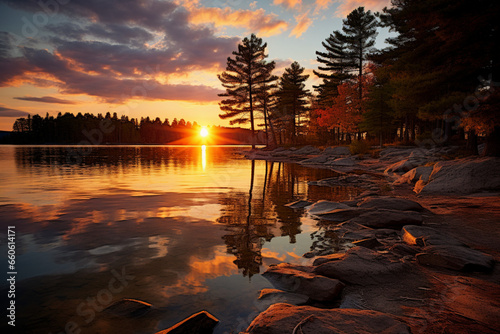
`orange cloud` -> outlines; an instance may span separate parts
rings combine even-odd
[[[291,32],[289,36],[294,36],[298,38],[305,32],[306,32],[311,25],[313,21],[308,15],[309,15],[309,11],[295,17],[297,24]]]
[[[286,8],[291,9],[296,7],[300,7],[302,4],[302,0],[274,0],[273,3],[275,5],[281,5]]]
[[[328,7],[332,1],[333,0],[316,0],[315,4],[316,6],[316,11],[320,11],[319,10],[328,8]]]
[[[343,0],[339,7],[337,8],[336,15],[342,17],[346,16],[355,9],[361,6],[365,8],[365,10],[378,11],[382,10],[385,7],[390,7],[392,1],[388,0]],[[328,0],[317,0],[318,2],[322,1],[324,2]]]
[[[228,7],[224,8],[208,7],[198,7],[190,9],[190,22],[196,24],[212,23],[217,26],[229,26],[246,28],[263,36],[270,36],[280,34],[288,28],[288,24],[273,14],[266,14],[264,9],[252,10],[234,10]]]

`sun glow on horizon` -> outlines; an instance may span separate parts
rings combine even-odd
[[[208,129],[206,127],[202,127],[200,131],[200,136],[204,138],[206,138],[209,134]]]

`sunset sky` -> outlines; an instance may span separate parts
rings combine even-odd
[[[228,0],[40,0],[0,0],[0,130],[11,130],[15,119],[29,114],[55,115],[59,112],[105,113],[109,111],[135,119],[145,116],[196,121],[202,125],[229,125],[228,120],[219,120],[218,93],[222,92],[220,83],[216,75],[225,69],[226,61],[243,37],[255,33],[268,43],[269,59],[276,61],[278,75],[296,59],[311,75],[307,83],[310,88],[317,80],[311,72],[317,67],[315,50],[323,50],[321,43],[333,31],[341,28],[343,18],[359,5],[376,12],[391,3],[387,0],[280,0],[258,1]],[[382,48],[388,32],[380,32],[376,46]]]

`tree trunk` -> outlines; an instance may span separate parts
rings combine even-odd
[[[274,146],[277,145],[276,133],[275,132],[273,123],[269,114],[269,112],[266,107],[266,109],[265,112],[267,116],[267,118],[269,122],[269,126],[271,131],[273,144]]]
[[[269,145],[269,139],[268,126],[267,109],[266,103],[264,101],[264,123],[265,127],[266,143],[266,147],[270,146]]]
[[[470,154],[474,155],[478,155],[478,146],[477,137],[476,133],[472,130],[470,131],[468,131],[468,136],[467,140],[466,149]]]
[[[483,155],[490,156],[500,157],[500,126],[495,126],[493,132],[489,135],[487,136],[486,141],[486,147]]]

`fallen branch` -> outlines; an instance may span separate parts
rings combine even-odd
[[[292,332],[292,334],[298,334],[302,333],[303,334],[303,332],[300,328],[300,326],[301,326],[305,323],[313,318],[313,315],[309,315],[309,316],[300,321],[294,328]],[[300,333],[297,331],[300,330]]]

